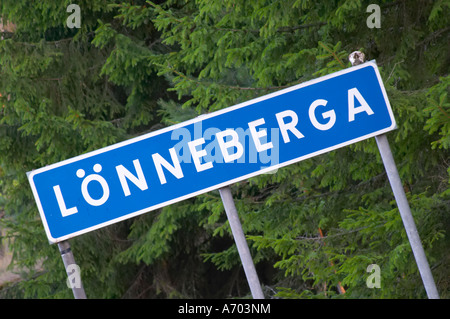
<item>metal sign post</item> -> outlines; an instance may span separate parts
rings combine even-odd
[[[383,134],[375,137],[385,168],[400,213],[413,253],[429,299],[439,299],[439,295],[423,248],[404,190],[386,135]]]
[[[229,186],[219,189],[220,194],[234,238],[242,263],[251,292],[254,299],[264,299],[264,297],[259,280],[249,249],[239,218]]]
[[[68,283],[72,289],[73,293],[75,299],[87,299],[80,277],[79,268],[75,262],[72,250],[68,241],[63,241],[58,243],[58,247],[68,276]]]
[[[429,299],[439,299],[439,295],[419,236],[410,208],[391,150],[388,140],[385,134],[382,134],[375,137],[382,160],[398,207],[415,259]],[[357,50],[349,55],[349,59],[352,65],[358,65],[364,63],[365,55]]]

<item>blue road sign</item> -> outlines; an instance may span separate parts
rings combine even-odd
[[[376,63],[372,61],[353,67],[261,97],[154,132],[29,172],[28,177],[49,241],[55,243],[224,186],[264,173],[271,173],[282,167],[395,129],[396,124]]]

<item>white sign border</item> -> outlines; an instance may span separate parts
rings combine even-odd
[[[93,231],[130,218],[191,198],[238,182],[244,180],[305,160],[358,142],[393,130],[397,128],[396,122],[377,66],[375,60],[362,64],[347,68],[343,70],[284,89],[211,113],[200,116],[190,120],[155,131],[84,154],[53,164],[28,172],[27,174],[32,190],[48,239],[51,244],[57,243],[82,234]],[[57,238],[52,237],[34,182],[33,177],[38,174],[62,166],[137,142],[170,131],[225,113],[281,95],[308,86],[351,72],[368,67],[373,67],[379,83],[392,123],[390,127],[317,151],[285,162],[262,169],[257,171],[201,190],[155,205],[125,215]]]

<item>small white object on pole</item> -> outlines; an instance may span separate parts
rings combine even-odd
[[[219,189],[219,190],[227,216],[233,235],[235,241],[250,288],[254,300],[255,299],[264,299],[264,296],[256,270],[249,249],[239,218],[229,186],[224,187]]]
[[[386,134],[382,134],[375,137],[384,166],[400,213],[417,265],[428,297],[430,299],[439,299],[439,295],[420,239],[409,205],[392,153]],[[363,53],[358,51],[354,51],[349,55],[349,59],[352,65],[358,65],[364,63],[365,57]]]
[[[355,51],[351,53],[348,58],[352,65],[353,66],[355,66],[361,64],[365,62],[365,55],[363,52],[357,51]]]

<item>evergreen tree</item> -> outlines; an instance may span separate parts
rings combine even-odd
[[[421,238],[442,298],[448,298],[449,258],[449,167],[450,127],[448,30],[449,0],[380,1],[380,28],[370,28],[366,10],[373,1],[221,0],[115,1],[106,6],[103,1],[78,2],[82,12],[81,29],[71,29],[66,26],[68,0],[57,4],[49,0],[33,4],[17,1],[0,1],[1,19],[14,23],[16,31],[3,33],[4,40],[0,41],[0,91],[3,105],[0,115],[0,205],[4,205],[5,215],[1,221],[12,241],[15,265],[26,271],[19,286],[2,290],[5,296],[40,297],[69,297],[71,292],[65,285],[65,273],[56,248],[48,245],[24,172],[159,128],[349,67],[348,54],[357,49],[364,52],[368,61],[376,58],[399,128],[388,135]],[[426,296],[375,142],[370,139],[231,186],[237,207],[267,297],[299,298],[422,298]],[[88,297],[110,298],[173,297],[243,297],[249,293],[218,192],[211,192],[79,237],[71,240]],[[374,263],[380,267],[381,287],[371,289],[366,285],[367,267]],[[36,261],[42,261],[42,268],[36,271]]]

